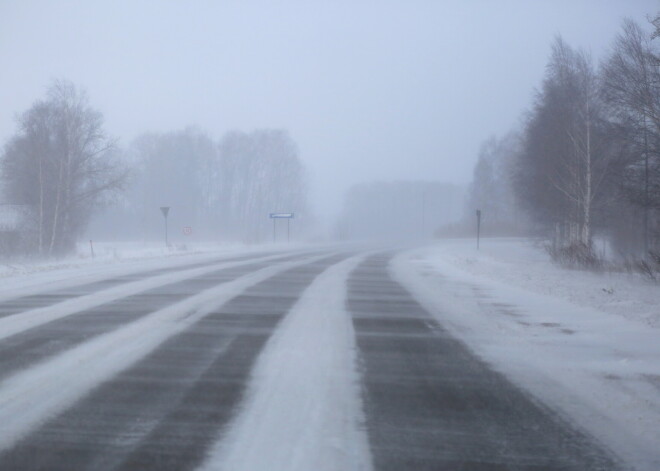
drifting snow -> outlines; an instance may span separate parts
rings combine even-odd
[[[640,276],[613,272],[598,273],[587,271],[564,269],[553,264],[548,255],[538,242],[525,239],[482,239],[480,251],[475,250],[475,240],[445,240],[423,254],[433,265],[452,266],[470,274],[511,285],[520,287],[535,293],[543,294],[567,300],[574,304],[595,309],[660,328],[660,285],[649,281]]]
[[[77,253],[60,259],[52,260],[27,259],[22,261],[0,261],[0,300],[26,295],[33,294],[36,290],[40,291],[65,288],[118,276],[154,269],[179,266],[219,258],[247,255],[257,252],[276,252],[306,247],[299,245],[268,244],[251,246],[223,244],[198,244],[167,248],[162,243],[95,243],[95,258],[91,257],[88,245],[80,244]]]
[[[91,309],[98,306],[164,285],[204,275],[217,270],[249,264],[261,261],[275,260],[282,255],[276,255],[265,257],[260,257],[238,262],[220,262],[206,267],[191,269],[183,269],[174,273],[170,273],[151,277],[134,282],[127,282],[118,286],[77,297],[48,306],[19,312],[15,314],[0,318],[0,340],[24,331],[76,313]]]
[[[245,405],[224,439],[217,443],[201,471],[217,470],[328,471],[371,470],[371,460],[366,433],[359,425],[363,422],[356,362],[355,336],[350,316],[345,309],[347,275],[361,261],[360,257],[347,260],[325,271],[309,287],[268,342],[253,371]]]
[[[321,257],[311,257],[300,261],[276,264],[199,293],[187,299],[150,314],[117,330],[101,335],[12,376],[0,383],[0,450],[6,450],[46,419],[66,409],[97,385],[124,370],[147,355],[168,338],[182,331],[222,304],[251,286],[272,276],[279,272]]]
[[[564,270],[551,265],[542,253],[520,240],[485,240],[482,252],[476,252],[472,241],[442,241],[431,247],[407,252],[395,258],[392,265],[393,275],[411,291],[442,324],[463,340],[487,362],[562,414],[567,419],[586,429],[630,464],[640,470],[660,470],[660,426],[660,336],[657,319],[660,303],[660,290],[658,286],[624,275],[600,275]]]

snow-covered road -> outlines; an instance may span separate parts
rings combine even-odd
[[[479,297],[461,303],[458,296],[445,296],[462,280],[427,276],[429,268],[439,263],[420,251],[370,251],[353,247],[315,247],[235,254],[209,254],[113,269],[105,276],[97,266],[87,275],[39,283],[24,279],[15,295],[0,286],[0,470],[244,470],[563,469],[626,469],[629,463],[644,471],[654,460],[651,450],[641,459],[630,459],[629,450],[594,428],[598,422],[578,423],[564,405],[565,391],[554,389],[558,397],[546,397],[504,364],[492,349],[474,347],[475,326],[460,324],[452,315],[462,316],[465,308],[481,310]],[[583,407],[592,410],[594,401],[574,395]],[[543,364],[554,375],[557,365]],[[622,423],[621,434],[633,434]],[[487,325],[482,335],[493,334]]]

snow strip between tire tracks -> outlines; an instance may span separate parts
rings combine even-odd
[[[24,311],[0,318],[0,340],[7,338],[21,332],[82,311],[94,308],[113,301],[143,292],[163,285],[182,281],[216,271],[269,260],[275,260],[283,255],[277,255],[268,257],[258,258],[234,262],[223,262],[199,268],[186,269],[173,273],[162,274],[133,282],[127,282],[121,285],[80,296],[51,305]]]
[[[213,448],[201,471],[221,470],[242,471],[266,470],[273,471],[329,471],[370,470],[372,466],[366,431],[362,428],[363,418],[356,361],[355,337],[351,318],[345,307],[346,295],[346,278],[363,257],[355,257],[342,262],[326,270],[313,281],[267,343],[255,366],[243,407],[225,434]]]

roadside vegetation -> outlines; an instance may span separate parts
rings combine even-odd
[[[501,137],[492,137],[482,145],[469,193],[465,227],[471,227],[476,209],[482,210],[484,233],[488,235],[533,235],[546,239],[548,253],[560,265],[598,270],[612,267],[615,262],[620,269],[642,274],[651,279],[660,279],[660,15],[642,24],[624,19],[619,35],[597,65],[587,52],[574,49],[559,36],[553,42],[544,78],[528,111],[522,118],[520,127]],[[606,254],[595,250],[594,239],[607,242]],[[443,229],[439,235],[457,235],[461,229],[457,227]]]
[[[307,217],[306,174],[299,158],[296,144],[285,130],[258,130],[248,133],[235,131],[227,132],[217,143],[205,132],[195,127],[168,133],[144,133],[124,147],[107,133],[102,113],[93,107],[85,89],[66,80],[57,80],[52,83],[44,96],[17,117],[16,131],[0,151],[0,257],[58,257],[71,253],[92,223],[106,233],[119,234],[119,240],[137,240],[160,239],[164,217],[158,209],[162,206],[172,207],[169,218],[178,227],[194,227],[196,235],[212,240],[251,242],[270,240],[272,225],[267,213],[275,211],[295,212],[298,219]]]

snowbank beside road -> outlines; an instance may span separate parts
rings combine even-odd
[[[554,265],[539,243],[528,239],[482,239],[480,251],[476,250],[474,240],[458,239],[443,240],[417,254],[433,265],[452,266],[473,275],[523,288],[532,292],[564,299],[580,306],[593,308],[652,326],[660,328],[660,285],[636,275],[606,272],[601,273],[579,270],[570,270]]]
[[[660,470],[660,426],[660,334],[655,321],[660,300],[660,287],[623,275],[600,275],[564,270],[551,265],[542,252],[521,240],[486,240],[482,253],[477,253],[470,241],[442,241],[433,246],[401,254],[392,262],[393,273],[438,319],[442,325],[464,341],[486,361],[571,421],[586,429],[637,470]],[[610,301],[608,289],[612,289],[618,298],[616,302]]]

